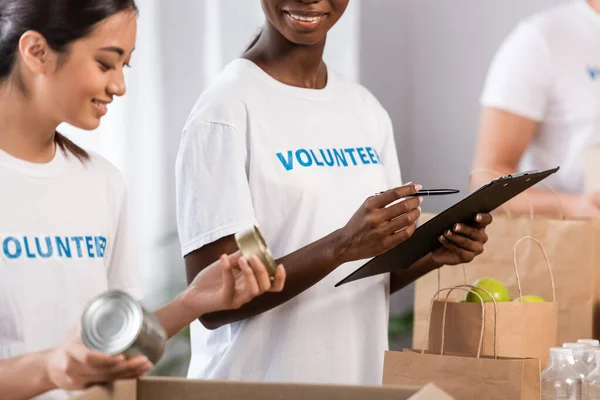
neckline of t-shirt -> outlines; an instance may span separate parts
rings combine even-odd
[[[579,5],[580,7],[587,16],[597,24],[600,26],[600,13],[599,13],[594,9],[592,7],[586,0],[579,0]]]
[[[67,163],[67,155],[65,155],[63,150],[56,146],[55,153],[53,159],[47,163],[36,163],[27,161],[16,157],[0,149],[0,165],[17,171],[24,174],[35,177],[48,177],[56,175],[63,170]]]
[[[326,86],[322,89],[312,89],[293,86],[285,84],[277,80],[268,74],[256,64],[248,59],[239,58],[232,61],[233,64],[250,71],[257,77],[270,86],[290,96],[310,100],[329,100],[332,95],[335,82],[335,76],[328,67],[328,73]]]

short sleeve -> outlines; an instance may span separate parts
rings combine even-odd
[[[384,114],[382,118],[384,138],[384,143],[381,152],[381,159],[385,169],[386,179],[388,185],[388,189],[394,188],[402,185],[401,171],[399,161],[395,140],[393,126],[392,122],[388,114],[385,110],[382,110]]]
[[[128,293],[138,300],[142,299],[142,293],[139,270],[137,264],[132,236],[127,192],[122,181],[120,183],[120,194],[116,201],[117,206],[116,211],[113,239],[107,244],[106,255],[108,261],[107,274],[108,288],[121,290]]]
[[[489,69],[481,100],[482,106],[500,109],[537,121],[542,120],[546,111],[551,83],[551,67],[549,50],[543,36],[531,23],[522,22],[505,40],[496,54]]]
[[[256,223],[246,168],[247,153],[245,132],[240,132],[232,125],[224,123],[208,122],[201,119],[192,119],[184,130],[176,162],[176,189],[177,223],[183,256],[206,245]]]

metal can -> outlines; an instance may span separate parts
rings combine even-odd
[[[274,276],[276,269],[276,263],[264,239],[259,230],[256,226],[252,226],[252,227],[237,233],[234,236],[239,249],[244,257],[250,257],[254,255],[258,257],[261,262],[265,265],[270,276]]]
[[[163,355],[167,339],[165,330],[154,315],[143,308],[139,302],[125,292],[117,290],[111,290],[94,297],[86,306],[82,314],[81,327],[81,339],[88,349],[96,350],[109,355],[123,354],[128,357],[140,354],[145,355],[151,363],[156,363]]]

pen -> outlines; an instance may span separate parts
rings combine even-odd
[[[406,197],[413,197],[434,196],[449,195],[458,193],[461,191],[454,189],[422,189],[416,193]],[[380,192],[372,196],[376,196],[384,193],[386,192]]]
[[[435,196],[448,195],[455,194],[459,193],[459,190],[453,189],[423,189],[411,196]]]

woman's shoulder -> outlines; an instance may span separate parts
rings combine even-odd
[[[552,43],[563,36],[575,31],[582,19],[586,19],[585,12],[586,4],[582,1],[572,1],[561,3],[545,9],[523,20],[521,25],[526,25],[533,29],[548,42]]]
[[[91,150],[85,150],[89,155],[89,159],[88,164],[94,169],[105,173],[112,176],[122,176],[121,172],[116,165],[107,158],[103,156],[99,153],[95,151]]]
[[[72,154],[67,154],[67,157],[74,167],[72,171],[78,171],[81,179],[85,179],[87,183],[92,183],[96,186],[103,189],[116,189],[118,192],[124,190],[125,182],[123,174],[116,165],[100,154],[94,151],[86,150],[89,156],[87,160],[79,158]]]
[[[350,96],[355,99],[365,102],[374,107],[381,107],[381,104],[375,95],[366,87],[354,79],[340,73],[335,70],[331,69],[329,71],[330,76],[334,79],[336,89],[342,96]]]
[[[347,100],[360,103],[360,105],[367,113],[374,113],[377,115],[385,114],[383,115],[387,116],[387,111],[380,101],[370,89],[354,80],[331,69],[330,73],[336,82],[336,88],[338,92],[338,96]]]
[[[240,60],[233,60],[219,75],[200,95],[193,107],[186,122],[184,130],[192,124],[199,121],[234,125],[239,122],[245,120],[245,104],[247,96],[252,95],[256,88],[253,88],[254,83],[245,70]]]
[[[533,23],[540,24],[561,24],[565,21],[569,21],[582,15],[581,12],[585,10],[586,5],[584,0],[575,0],[564,2],[548,7],[532,15],[525,20],[527,20]]]

